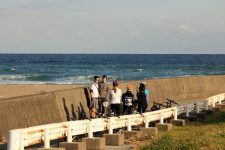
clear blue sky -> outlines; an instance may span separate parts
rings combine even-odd
[[[34,0],[0,0],[0,53],[225,53],[225,0]]]

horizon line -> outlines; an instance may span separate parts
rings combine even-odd
[[[43,54],[53,54],[58,55],[62,54],[63,56],[63,54],[82,55],[225,55],[225,53],[1,53],[0,51],[0,55],[6,55],[8,54],[12,55],[16,54],[14,55],[19,54],[25,54],[30,55],[35,54],[39,55],[38,54],[42,55]]]

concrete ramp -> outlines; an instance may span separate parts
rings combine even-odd
[[[89,94],[87,88],[76,88],[74,89],[65,90],[55,91],[54,93],[55,99],[56,105],[57,103],[58,110],[60,113],[60,117],[62,121],[68,121],[72,118],[76,120],[81,119],[82,115],[85,115],[89,117],[88,108],[90,102],[89,98]]]
[[[148,85],[148,87],[150,90],[150,98],[151,102],[156,101],[161,102],[165,100],[165,98],[170,98],[175,100],[180,103],[186,103],[195,100],[202,99],[221,93],[223,93],[225,89],[225,76],[202,76],[200,77],[183,77],[177,78],[159,79],[149,80],[147,81]]]
[[[59,117],[60,115],[59,111],[55,102],[54,94],[52,92],[50,93],[41,94],[37,95],[27,96],[0,101],[0,134],[2,141],[5,141],[6,139],[7,132],[12,129],[20,128],[24,128],[28,127],[33,126],[44,124],[60,122],[61,121]]]

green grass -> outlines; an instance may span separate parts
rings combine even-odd
[[[146,142],[140,145],[139,149],[144,150],[204,150],[208,149],[213,150],[218,149],[225,150],[225,111],[218,111],[220,112],[216,112],[204,120],[204,122],[200,122],[192,123],[188,126],[180,127],[173,126],[173,130],[169,132],[160,132],[158,136],[154,140],[150,141],[146,141]]]

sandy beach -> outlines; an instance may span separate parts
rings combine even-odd
[[[36,94],[46,92],[60,90],[74,88],[81,86],[85,86],[83,85],[74,84],[70,85],[63,85],[65,84],[59,85],[49,85],[45,84],[37,85],[39,84],[33,85],[20,84],[16,85],[10,85],[4,84],[6,85],[0,85],[0,100],[2,99],[14,97],[28,95],[32,94]]]

